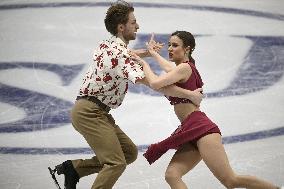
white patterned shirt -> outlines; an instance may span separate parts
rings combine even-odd
[[[141,66],[137,63],[133,61],[128,53],[127,45],[118,37],[112,36],[109,40],[105,40],[100,43],[98,48],[94,52],[93,58],[94,62],[91,64],[84,77],[82,85],[79,92],[79,96],[94,96],[99,99],[103,103],[111,108],[116,108],[121,105],[126,93],[128,89],[128,80],[134,83],[139,79],[143,79],[145,75]]]

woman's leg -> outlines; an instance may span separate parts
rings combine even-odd
[[[184,175],[192,169],[199,163],[201,159],[200,155],[198,151],[192,144],[188,143],[184,145],[175,153],[168,166],[165,174],[165,178],[168,184],[170,185],[171,189],[187,189],[186,185],[185,184],[182,180],[182,176]]]
[[[213,134],[207,135],[198,140],[197,145],[201,156],[203,160],[207,166],[215,176],[225,187],[229,189],[238,188],[243,187],[241,188],[254,189],[277,189],[277,187],[270,183],[252,176],[244,176],[236,175],[232,169],[230,165],[225,151],[222,142],[220,134],[214,133]]]

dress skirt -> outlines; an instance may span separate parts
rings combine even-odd
[[[183,144],[190,142],[196,145],[196,142],[201,138],[211,133],[217,133],[221,134],[220,130],[219,130],[218,126],[209,119],[204,112],[198,111],[194,111],[196,112],[191,113],[181,124],[169,137],[160,142],[153,144],[151,144],[147,150],[143,155],[151,165],[153,163],[157,160],[165,153],[170,149],[177,149]]]

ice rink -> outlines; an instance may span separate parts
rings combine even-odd
[[[254,175],[280,185],[284,183],[284,24],[284,0],[248,0],[244,1],[230,0],[175,0],[171,1],[153,0],[129,1],[134,4],[136,17],[140,27],[136,40],[130,43],[131,48],[141,48],[153,31],[157,40],[167,43],[168,35],[177,30],[187,30],[195,35],[197,44],[193,56],[205,83],[204,90],[206,97],[202,103],[201,108],[221,129],[225,146],[231,165],[237,173]],[[92,60],[92,53],[99,41],[109,36],[104,27],[104,15],[111,1],[55,0],[1,0],[0,5],[0,175],[0,189],[56,189],[46,167],[56,165],[68,159],[90,158],[93,154],[84,140],[73,128],[70,122],[69,112],[74,102],[84,73]],[[115,185],[114,189],[162,189],[169,188],[164,179],[164,173],[174,151],[170,151],[150,167],[142,155],[147,145],[167,137],[179,124],[171,106],[163,96],[144,87],[131,85],[125,100],[119,108],[111,111],[117,123],[133,140],[139,148],[139,155],[137,161],[130,165]],[[219,189],[224,188],[205,165],[202,161],[196,168],[183,178],[191,189]],[[77,188],[90,188],[96,175],[81,178]],[[151,64],[157,73],[161,72],[152,59],[147,59]],[[63,176],[58,179],[63,187]],[[162,53],[167,56],[165,47]]]

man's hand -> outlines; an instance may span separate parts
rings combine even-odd
[[[131,49],[130,52],[134,53],[140,57],[142,58],[147,57],[151,56],[150,55],[148,50],[146,49]]]
[[[140,57],[140,56],[135,53],[137,52],[135,52],[131,50],[129,51],[128,52],[131,57],[131,59],[132,59],[138,63],[143,66],[143,64],[147,63]]]
[[[194,104],[199,107],[203,97],[205,96],[202,94],[203,89],[201,88],[199,88],[193,91],[191,91],[190,95],[190,99],[193,103]]]

